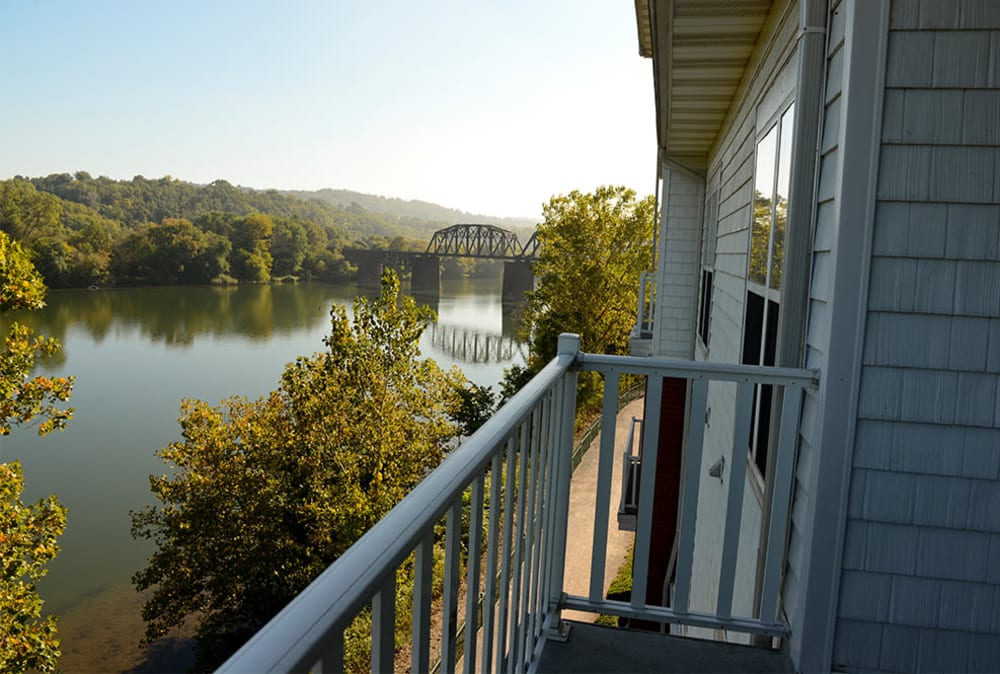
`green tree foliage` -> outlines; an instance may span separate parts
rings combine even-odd
[[[60,652],[54,616],[42,617],[42,603],[34,583],[46,573],[45,565],[59,552],[56,540],[65,527],[65,511],[53,496],[26,507],[20,500],[23,489],[23,474],[19,463],[0,463],[0,671],[14,673],[36,670],[46,672],[53,671]],[[73,412],[59,404],[69,399],[73,381],[69,378],[30,377],[36,356],[54,353],[59,348],[54,339],[34,338],[30,329],[15,322],[10,326],[5,348],[0,354],[0,434],[8,435],[13,426],[35,424],[40,435],[63,428]],[[45,287],[24,251],[4,233],[0,232],[0,313],[43,307]]]
[[[212,232],[205,232],[184,218],[168,218],[158,225],[145,225],[125,235],[114,248],[111,259],[111,269],[116,279],[121,283],[163,285],[201,283],[208,283],[221,274],[228,272],[231,244],[226,238]]]
[[[48,193],[38,191],[32,183],[19,179],[13,179],[0,183],[0,229],[27,247],[42,237],[57,235],[61,227],[62,204],[61,200]]]
[[[627,353],[629,333],[635,322],[635,309],[640,273],[650,265],[654,202],[652,195],[638,200],[633,190],[623,187],[599,187],[594,193],[584,194],[574,190],[567,196],[555,196],[543,208],[544,221],[537,228],[541,248],[534,269],[537,280],[536,289],[529,294],[525,318],[529,330],[532,357],[543,364],[555,355],[557,337],[562,332],[580,333],[582,349],[589,352],[618,354]]]
[[[240,280],[255,283],[268,282],[271,277],[271,269],[273,258],[270,251],[274,225],[271,217],[261,214],[252,214],[233,221],[231,238],[232,244],[231,270],[234,276]]]
[[[9,464],[0,462],[0,671],[12,674],[34,670],[45,672],[54,671],[60,652],[56,631],[57,621],[54,616],[42,617],[42,601],[35,588],[35,582],[46,574],[45,565],[55,557],[58,551],[57,538],[64,530],[67,513],[54,496],[39,500],[37,504],[26,506],[19,500],[23,489],[23,476],[19,462]]]
[[[387,512],[440,461],[460,429],[453,419],[465,381],[459,371],[444,372],[431,360],[419,360],[418,340],[433,313],[400,296],[398,280],[390,273],[385,276],[379,298],[355,300],[352,322],[343,307],[333,307],[325,350],[287,365],[279,389],[256,401],[231,397],[216,408],[196,400],[182,404],[182,438],[159,453],[172,470],[149,481],[161,504],[133,514],[133,535],[154,540],[159,548],[133,580],[139,591],[153,591],[143,607],[147,641],[158,637],[190,616],[197,621],[200,667],[213,667],[258,629]]]
[[[558,335],[564,331],[580,334],[582,350],[595,353],[625,354],[628,348],[628,336],[636,320],[635,311],[640,273],[650,266],[654,211],[653,196],[638,199],[634,191],[624,187],[604,186],[586,194],[577,191],[554,197],[543,208],[544,221],[537,228],[540,250],[534,269],[537,280],[536,289],[528,294],[523,325],[528,334],[530,349],[529,371],[536,372],[555,355]],[[585,403],[596,391],[596,386],[587,377],[581,377],[581,398]]]
[[[0,435],[8,435],[13,426],[36,423],[40,434],[62,429],[73,411],[61,408],[59,404],[69,399],[73,382],[70,378],[30,377],[36,357],[54,354],[60,348],[57,340],[34,336],[30,328],[14,321],[9,328],[5,348],[0,354]],[[39,275],[19,245],[0,232],[0,313],[44,307],[45,287]]]
[[[271,254],[273,261],[271,273],[275,276],[295,275],[300,273],[309,247],[309,237],[305,225],[298,221],[286,218],[275,218],[271,243]]]

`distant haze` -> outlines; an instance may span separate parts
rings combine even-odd
[[[303,199],[318,199],[334,205],[347,207],[355,203],[370,212],[386,214],[401,218],[412,218],[428,221],[438,221],[450,224],[471,223],[490,224],[514,231],[532,231],[538,223],[534,218],[502,217],[471,213],[420,200],[409,200],[362,193],[343,189],[324,189],[311,191],[297,190],[278,190],[283,194]]]

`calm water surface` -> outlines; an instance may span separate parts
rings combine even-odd
[[[70,511],[60,553],[40,587],[47,609],[61,615],[65,671],[122,671],[132,669],[141,624],[136,613],[138,602],[128,580],[152,551],[151,544],[131,539],[129,512],[152,502],[147,476],[165,471],[154,451],[179,438],[179,404],[182,398],[200,398],[214,404],[234,393],[254,398],[276,388],[283,366],[296,357],[322,350],[332,303],[350,305],[353,296],[375,290],[324,284],[229,288],[193,287],[50,292],[46,310],[17,317],[43,334],[56,337],[64,344],[60,358],[42,365],[48,374],[71,374],[77,377],[71,405],[77,410],[66,431],[40,438],[22,430],[0,441],[0,459],[23,461],[26,503],[54,492]],[[516,341],[515,313],[501,307],[499,279],[443,283],[439,297],[417,297],[438,310],[439,321],[425,332],[421,351],[445,367],[456,364],[477,384],[494,385],[512,362],[523,362],[524,347]],[[122,649],[121,660],[109,659],[108,649]]]

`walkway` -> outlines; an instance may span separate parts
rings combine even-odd
[[[572,476],[570,495],[564,588],[567,593],[586,596],[589,590],[596,491],[601,436],[599,433]],[[617,515],[621,492],[622,457],[625,451],[632,418],[643,416],[643,398],[627,404],[618,414],[615,435],[615,446],[613,463],[612,492],[610,501],[608,545],[605,568],[605,592],[624,562],[628,548],[634,537],[634,533],[618,530]],[[562,615],[567,619],[591,623],[597,616],[592,614],[566,610]]]

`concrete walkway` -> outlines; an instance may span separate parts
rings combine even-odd
[[[564,591],[570,594],[587,596],[589,592],[594,529],[596,490],[601,438],[599,433],[573,474],[571,482],[565,571],[564,576]],[[615,432],[615,445],[613,461],[612,489],[609,510],[609,528],[604,578],[604,593],[624,562],[628,548],[634,538],[634,533],[618,530],[617,515],[621,494],[623,457],[633,416],[642,418],[643,410],[643,398],[627,404],[618,414]],[[584,622],[591,622],[598,616],[576,611],[563,611],[563,618]]]

